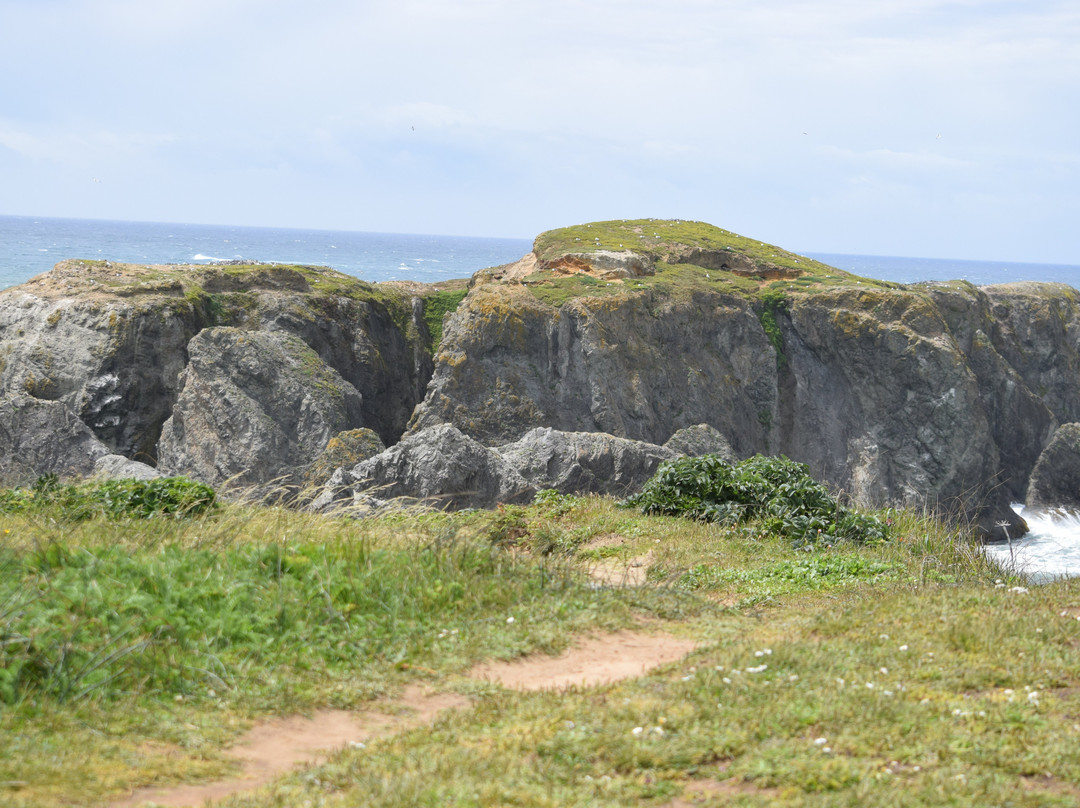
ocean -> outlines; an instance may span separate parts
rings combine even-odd
[[[403,280],[429,282],[468,277],[480,269],[517,260],[533,248],[530,239],[391,234],[363,232],[84,220],[0,215],[0,289],[18,285],[67,258],[105,259],[133,263],[208,263],[215,260],[241,259],[327,266],[368,281]],[[965,279],[977,285],[1022,281],[1054,281],[1080,287],[1080,266],[882,256],[806,253],[808,257],[864,276],[904,283],[937,280]],[[1062,575],[1080,575],[1080,519],[1026,515],[1033,532],[1009,546],[999,544],[986,549],[995,558],[1040,582]]]
[[[426,283],[471,276],[477,270],[517,260],[533,249],[531,240],[517,239],[445,236],[183,224],[148,223],[0,216],[0,289],[17,285],[69,258],[106,259],[121,262],[156,264],[205,264],[215,260],[239,259],[327,266],[370,282],[408,279]]]

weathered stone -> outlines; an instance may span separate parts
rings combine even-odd
[[[188,266],[142,266],[112,262],[71,260],[18,287],[0,292],[0,397],[26,392],[37,398],[63,401],[113,452],[154,463],[161,429],[177,398],[179,375],[187,363],[187,344],[203,327],[228,326],[289,332],[300,337],[363,396],[363,423],[377,432],[384,443],[398,440],[424,390],[432,368],[430,337],[423,321],[423,289],[406,291],[390,285],[373,285],[325,268],[245,264],[226,267]]]
[[[386,448],[375,432],[366,428],[343,431],[331,438],[323,450],[307,469],[304,476],[306,486],[324,486],[339,468],[350,468],[367,459],[383,452]]]
[[[97,459],[94,466],[94,475],[111,479],[122,479],[151,480],[165,476],[160,471],[146,464],[126,458],[121,455],[109,454]]]
[[[489,445],[505,444],[539,426],[570,432],[600,432],[657,444],[690,424],[709,423],[729,439],[735,455],[784,454],[809,466],[812,474],[865,505],[929,505],[976,522],[986,536],[995,535],[997,521],[1013,520],[1013,534],[1023,531],[1008,505],[1021,494],[1050,424],[1080,407],[1080,304],[1075,291],[1061,285],[1025,284],[980,290],[965,284],[925,287],[840,284],[805,294],[792,293],[777,306],[703,287],[690,294],[617,292],[571,298],[556,309],[519,284],[480,283],[446,324],[429,392],[410,423],[415,430],[446,422]],[[1044,325],[1024,324],[1027,315]]]
[[[167,474],[183,474],[217,487],[228,480],[239,487],[279,480],[284,484],[295,482],[297,469],[312,462],[334,434],[361,425],[361,395],[299,338],[285,333],[245,331],[237,328],[221,327],[202,330],[188,345],[190,360],[181,377],[181,391],[170,419],[164,425],[159,446],[159,468]]]
[[[537,263],[537,269],[547,269],[564,273],[582,273],[604,280],[612,280],[655,275],[655,263],[647,256],[628,250],[621,251],[597,250],[585,253],[569,253],[551,261]]]
[[[17,394],[0,399],[0,476],[6,483],[19,484],[30,482],[44,474],[56,474],[63,477],[86,476],[94,471],[96,461],[109,454],[109,449],[97,439],[88,427],[62,402],[40,400],[25,394]]]
[[[1059,508],[1080,513],[1080,423],[1069,423],[1059,427],[1040,456],[1033,471],[1027,495],[1026,506],[1034,510]]]
[[[727,439],[715,428],[707,424],[699,424],[676,431],[663,446],[676,455],[691,456],[699,456],[707,454],[716,454],[727,463],[735,463],[738,459]]]
[[[661,461],[675,457],[674,453],[660,446],[601,433],[567,432],[541,427],[530,431],[516,442],[498,447],[496,451],[535,489],[554,489],[562,493],[581,494],[585,493],[608,494],[623,497],[638,490],[655,472]]]
[[[531,498],[536,491],[502,456],[447,423],[405,437],[398,444],[331,479],[329,487],[335,490],[337,499],[352,498],[361,493],[384,500],[404,497],[422,501],[440,508],[455,509],[474,507],[489,507],[499,502],[522,502]]]

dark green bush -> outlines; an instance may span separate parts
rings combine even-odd
[[[888,537],[886,525],[875,517],[859,513],[842,505],[825,486],[811,477],[807,466],[782,457],[755,456],[732,466],[715,454],[697,457],[685,457],[663,463],[639,494],[630,497],[621,504],[634,507],[647,514],[672,515],[735,525],[752,520],[760,520],[766,529],[790,538],[798,545],[827,541],[847,540],[857,542],[879,541]]]

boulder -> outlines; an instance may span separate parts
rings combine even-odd
[[[91,430],[62,402],[41,400],[25,394],[16,394],[0,400],[0,478],[11,484],[29,483],[41,475],[54,474],[63,477],[86,476],[94,472],[96,460],[110,454],[109,448],[96,438]]]
[[[180,377],[181,390],[171,416],[164,424],[159,445],[159,468],[168,475],[185,475],[217,487],[228,481],[240,487],[279,481],[286,485],[297,481],[298,469],[311,463],[335,434],[362,425],[361,395],[299,338],[285,333],[218,327],[201,330],[188,344],[189,363]]]
[[[163,477],[162,473],[155,468],[138,461],[131,460],[121,455],[109,454],[97,459],[94,466],[94,476],[112,479],[133,479],[145,481]]]
[[[1040,456],[1032,473],[1026,500],[1026,507],[1035,510],[1060,509],[1080,513],[1080,423],[1069,423],[1059,427]]]
[[[496,451],[467,436],[451,425],[443,424],[407,436],[394,446],[352,468],[335,473],[326,487],[331,491],[316,501],[316,508],[360,497],[375,497],[381,500],[404,498],[420,500],[440,508],[451,509],[490,507],[499,502],[525,502],[534,495],[535,489]]]
[[[565,494],[606,494],[623,497],[638,490],[655,472],[660,463],[675,456],[674,452],[654,444],[617,437],[602,433],[568,432],[542,427],[527,432],[519,441],[496,448],[497,453],[535,489],[553,489]]]
[[[720,456],[725,462],[733,464],[739,460],[728,441],[721,432],[708,424],[699,424],[678,430],[670,437],[663,447],[676,455],[687,456],[699,456],[707,454],[714,454]]]

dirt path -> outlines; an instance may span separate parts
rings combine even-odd
[[[401,698],[380,704],[382,711],[320,710],[308,718],[300,716],[274,719],[254,726],[225,754],[241,762],[241,773],[234,778],[203,784],[158,788],[154,787],[138,789],[130,797],[110,804],[110,808],[132,808],[149,803],[162,806],[201,806],[208,800],[219,800],[236,792],[255,789],[302,764],[306,767],[321,764],[334,752],[352,743],[359,743],[428,723],[442,710],[467,706],[469,700],[456,694],[434,693],[415,685],[406,689]]]
[[[455,694],[431,692],[419,684],[408,687],[400,698],[380,704],[380,709],[368,711],[322,710],[307,718],[298,716],[274,719],[251,728],[227,754],[241,763],[241,773],[233,778],[205,784],[139,789],[128,798],[111,803],[109,808],[134,808],[150,803],[162,806],[201,806],[240,791],[253,790],[300,766],[314,766],[326,761],[330,754],[352,743],[359,743],[429,723],[443,710],[466,707],[469,699]],[[665,634],[624,631],[584,639],[558,657],[534,656],[511,662],[482,664],[469,671],[469,677],[497,682],[508,688],[526,690],[557,689],[575,685],[588,686],[639,676],[659,665],[678,660],[694,649],[695,642]]]
[[[509,688],[526,690],[557,689],[576,685],[591,686],[639,676],[660,665],[678,660],[694,649],[696,645],[694,641],[665,634],[651,634],[623,631],[590,638],[578,643],[558,657],[528,657],[517,661],[485,663],[475,667],[469,673],[470,677],[495,681]]]

